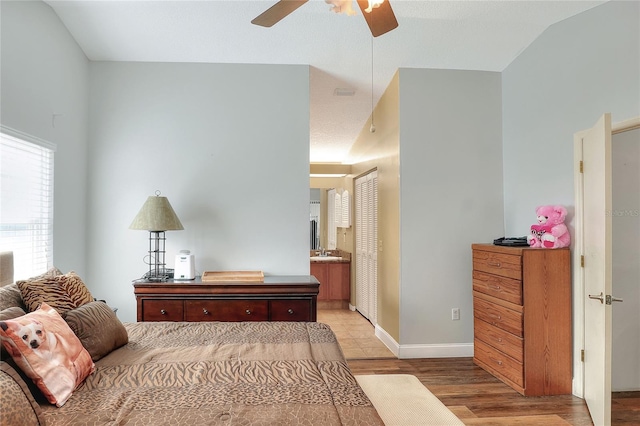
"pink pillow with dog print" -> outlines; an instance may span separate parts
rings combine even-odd
[[[3,345],[18,365],[28,377],[32,379],[50,403],[54,404],[60,407],[67,401],[77,386],[81,384],[87,376],[94,372],[95,366],[90,355],[67,324],[60,316],[57,311],[43,302],[40,309],[17,318],[0,322],[0,337]]]

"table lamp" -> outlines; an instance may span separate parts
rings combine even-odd
[[[184,228],[168,200],[167,197],[160,196],[160,191],[156,191],[155,196],[149,196],[128,229],[139,230],[145,230],[149,231],[149,270],[147,278],[151,281],[165,281],[168,277],[165,266],[165,231],[172,230],[183,230]]]

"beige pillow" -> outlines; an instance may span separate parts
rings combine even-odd
[[[26,314],[26,313],[22,308],[18,307],[11,307],[0,311],[0,321],[3,320],[13,319],[22,316]]]
[[[110,353],[112,351],[128,343],[128,335],[126,330],[111,308],[105,303],[101,301],[94,301],[67,312],[63,317],[80,340],[83,345],[91,355],[93,361],[96,361]]]
[[[20,290],[15,283],[9,285],[4,287],[0,287],[0,311],[4,310],[11,307],[19,307],[24,308],[25,306],[23,302],[22,297]]]
[[[49,402],[60,407],[67,401],[77,386],[81,384],[89,374],[93,372],[95,367],[90,355],[67,324],[53,308],[44,303],[39,310],[17,318],[0,322],[0,335],[2,343],[18,366],[28,377],[32,379]]]

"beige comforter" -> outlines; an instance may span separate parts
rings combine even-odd
[[[130,343],[96,362],[96,370],[75,392],[62,408],[43,404],[44,414],[50,425],[100,425],[104,424],[167,425],[381,425],[382,421],[349,370],[335,336],[327,325],[312,322],[198,323],[145,322],[126,324]]]

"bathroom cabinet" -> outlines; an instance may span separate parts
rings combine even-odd
[[[315,276],[320,283],[318,297],[318,301],[319,307],[332,308],[342,308],[347,307],[350,299],[350,261],[311,261],[310,270],[311,275]]]

